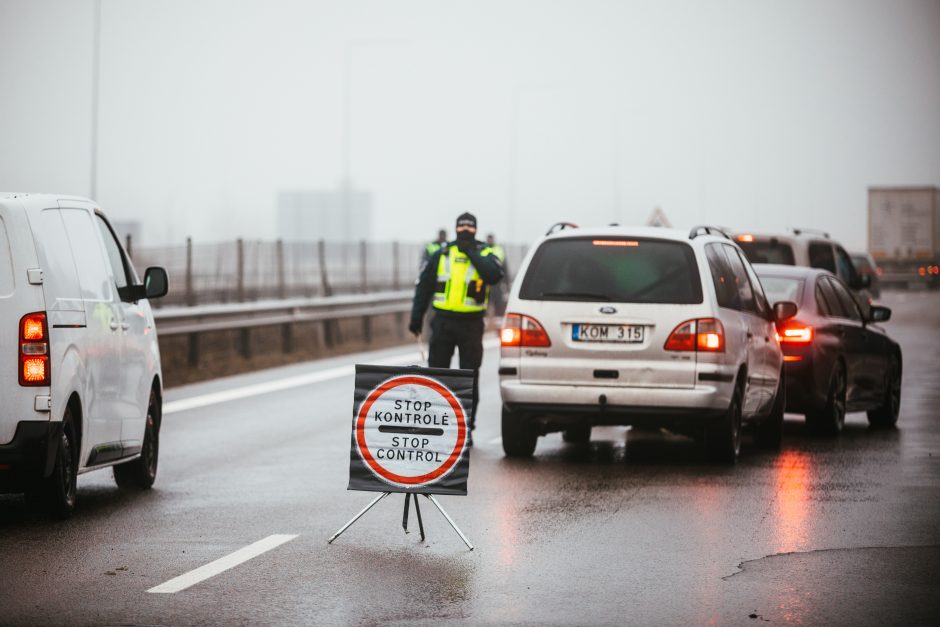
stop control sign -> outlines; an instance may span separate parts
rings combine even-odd
[[[470,402],[472,396],[473,372],[462,370],[357,366],[356,392],[349,488],[384,491],[421,492],[445,494],[466,494],[468,463],[466,448]]]

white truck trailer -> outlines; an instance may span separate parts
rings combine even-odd
[[[883,271],[882,283],[911,287],[922,285],[929,287],[940,287],[940,189],[934,186],[917,187],[869,187],[868,250]]]

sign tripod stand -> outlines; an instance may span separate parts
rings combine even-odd
[[[384,492],[371,501],[368,505],[339,530],[328,540],[328,544],[330,544],[380,501],[391,494],[391,492]],[[430,494],[424,493],[423,495],[431,501],[470,550],[475,548],[461,531],[435,498]],[[419,505],[418,493],[414,493],[414,503],[418,521],[420,535],[422,542],[425,538],[424,528]],[[409,532],[407,528],[409,516],[409,504],[412,493],[405,493],[405,497],[402,526],[406,533]]]
[[[430,501],[471,551],[474,547],[437,500],[433,494],[466,495],[469,470],[468,442],[470,429],[467,420],[473,406],[473,393],[476,383],[476,371],[430,368],[417,366],[395,367],[360,364],[356,366],[356,374],[351,442],[349,489],[381,493],[327,541],[329,545],[378,503],[394,491],[405,493],[402,527],[408,533],[410,504],[413,498],[421,540],[426,538],[419,502],[421,494]]]

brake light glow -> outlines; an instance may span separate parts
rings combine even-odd
[[[784,324],[777,332],[778,341],[783,344],[807,344],[813,342],[814,332],[814,328],[798,321],[791,321]]]
[[[802,360],[802,356],[798,355],[784,355],[783,358],[784,362],[795,362],[800,361]]]
[[[635,247],[639,246],[639,241],[623,240],[593,240],[592,243],[595,246],[610,246],[631,247]]]
[[[25,315],[20,321],[19,330],[19,383],[24,386],[42,386],[49,385],[51,380],[50,373],[48,334],[47,320],[45,312],[38,312]]]
[[[45,314],[29,314],[22,319],[22,339],[26,341],[43,341],[45,338],[44,328],[45,322]]]
[[[547,347],[551,346],[550,338],[542,325],[536,319],[520,314],[510,313],[505,316],[503,327],[500,332],[501,347]]]
[[[737,240],[741,242],[753,242],[754,240],[754,236],[750,234],[744,234],[737,237]]]
[[[719,320],[712,318],[705,318],[686,321],[677,326],[672,332],[664,345],[664,349],[674,351],[724,352],[725,342],[723,325]]]

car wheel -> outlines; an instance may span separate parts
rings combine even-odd
[[[755,442],[759,447],[772,450],[779,450],[782,442],[783,426],[786,403],[786,390],[784,373],[781,372],[772,408],[769,414],[757,424],[754,437]]]
[[[74,510],[76,501],[78,460],[79,459],[78,442],[73,422],[71,409],[67,407],[62,422],[62,429],[58,438],[53,469],[50,476],[36,480],[29,488],[26,496],[29,501],[57,518],[68,518]]]
[[[502,409],[502,417],[501,424],[503,449],[506,457],[531,457],[536,447],[538,434],[533,425],[520,414],[510,410],[504,405]]]
[[[567,443],[586,443],[590,441],[592,426],[591,424],[582,424],[564,430],[562,434],[563,441]]]
[[[896,426],[899,414],[901,397],[901,370],[897,358],[893,357],[886,376],[884,398],[882,405],[875,409],[867,412],[869,424],[874,427],[889,428]]]
[[[840,360],[836,365],[830,378],[830,383],[826,402],[822,409],[807,413],[807,422],[814,430],[831,435],[837,435],[843,430],[846,411],[846,371]]]
[[[152,486],[156,478],[159,450],[159,431],[161,411],[161,401],[155,389],[150,394],[147,411],[145,431],[140,456],[132,461],[117,465],[113,467],[115,481],[120,488],[133,490],[148,489]]]
[[[708,457],[715,462],[727,464],[735,464],[740,453],[742,420],[742,409],[741,404],[742,391],[740,385],[735,391],[728,409],[722,416],[707,428],[705,440]]]

